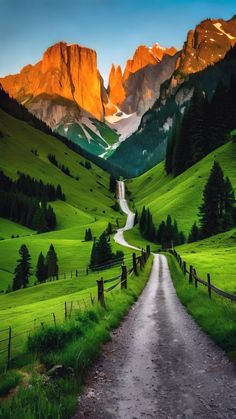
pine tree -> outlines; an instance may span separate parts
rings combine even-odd
[[[216,234],[222,231],[222,226],[224,207],[224,189],[225,185],[223,173],[219,163],[215,161],[211,170],[209,178],[205,186],[203,193],[203,202],[199,209],[200,211],[200,218],[201,234],[203,238]]]
[[[111,262],[112,261],[114,256],[112,253],[111,243],[110,242],[106,235],[106,232],[105,232],[100,236],[98,241],[94,241],[91,254],[90,263],[91,269],[95,266],[101,266]]]
[[[200,237],[200,234],[199,229],[196,222],[195,222],[192,227],[188,238],[188,243],[190,243],[198,241]]]
[[[49,280],[57,278],[58,280],[58,260],[57,255],[55,251],[54,246],[51,244],[48,252],[46,258],[47,277],[51,279]]]
[[[31,275],[31,265],[30,263],[31,257],[27,248],[25,244],[20,247],[19,253],[20,257],[17,261],[17,265],[15,269],[12,289],[15,290],[22,288],[20,287],[26,288],[29,282],[29,278]]]
[[[37,231],[39,233],[46,232],[47,230],[47,222],[45,216],[45,212],[44,208],[38,207],[33,217],[32,226],[33,224],[33,229]]]
[[[95,237],[94,239],[91,253],[90,262],[90,267],[93,268],[93,267],[98,265],[98,248],[97,243]]]
[[[136,209],[135,213],[134,224],[134,226],[138,224],[139,220],[138,212]]]
[[[109,191],[113,193],[117,192],[116,191],[116,178],[112,175],[110,175],[109,186]]]
[[[142,210],[142,211],[139,222],[140,232],[143,233],[145,232],[147,224],[147,214],[145,206],[144,206]]]
[[[46,267],[44,255],[43,256],[42,251],[39,255],[36,270],[36,276],[39,283],[41,283],[45,282],[47,275],[47,267]]]
[[[87,228],[85,232],[85,236],[84,240],[87,241],[91,241],[92,239],[92,233],[90,228],[88,228],[88,230]]]
[[[106,233],[107,231],[107,235],[111,235],[113,232],[113,228],[111,223],[109,221],[107,228]]]
[[[224,187],[224,193],[223,197],[224,203],[224,214],[223,229],[225,230],[229,229],[233,227],[235,223],[235,206],[234,208],[235,200],[235,195],[233,187],[228,177],[225,178]]]

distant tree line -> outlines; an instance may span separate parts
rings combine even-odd
[[[144,206],[141,213],[140,218],[136,210],[135,217],[135,224],[139,224],[139,229],[143,237],[148,240],[158,244],[161,244],[163,248],[168,247],[172,245],[178,245],[183,244],[186,240],[185,236],[183,232],[179,230],[176,220],[172,220],[171,216],[168,214],[166,221],[162,221],[158,227],[155,226],[152,215],[149,209]]]
[[[50,185],[44,185],[42,181],[38,181],[26,175],[20,174],[19,180],[13,181],[0,170],[0,216],[11,220],[33,229],[40,233],[43,232],[54,230],[56,226],[56,216],[51,206],[44,200],[40,201],[40,198],[50,197],[48,195],[54,195],[63,196],[60,185],[56,189]],[[35,191],[32,189],[35,184]]]
[[[30,276],[32,276],[31,261],[31,256],[27,247],[24,243],[19,250],[19,258],[14,272],[14,276],[12,286],[8,291],[15,291],[28,286]],[[49,279],[58,279],[58,259],[53,245],[51,244],[45,259],[41,251],[38,260],[36,270],[36,276],[38,283],[42,283]]]
[[[225,85],[220,81],[210,101],[206,93],[202,89],[200,84],[196,86],[191,100],[185,111],[183,117],[180,112],[176,115],[168,142],[165,166],[167,173],[176,176],[180,174],[200,160],[209,153],[223,144],[228,140],[229,134],[235,127],[236,115],[236,79],[232,76],[229,87]]]
[[[199,209],[199,227],[195,221],[192,227],[188,241],[193,242],[228,230],[236,225],[236,218],[235,195],[233,187],[229,178],[224,176],[224,174],[218,162],[215,160],[208,179],[203,191],[203,198],[202,203]]]
[[[46,202],[51,201],[55,201],[56,199],[65,200],[65,195],[62,191],[61,185],[59,183],[56,188],[54,185],[49,183],[45,184],[41,179],[39,181],[32,177],[18,171],[17,173],[18,177],[14,182],[10,177],[6,176],[0,169],[0,188],[6,191],[9,191],[17,193],[21,193],[27,196],[37,198],[37,200]]]

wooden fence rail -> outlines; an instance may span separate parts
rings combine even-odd
[[[212,295],[212,291],[218,295],[231,301],[235,301],[236,303],[236,295],[230,293],[223,290],[222,290],[211,283],[211,277],[209,273],[207,273],[207,280],[204,280],[198,276],[195,268],[191,265],[189,266],[189,270],[187,269],[187,265],[185,261],[182,260],[181,256],[177,253],[175,249],[168,249],[168,252],[172,254],[175,257],[179,264],[184,274],[189,276],[189,284],[192,284],[194,280],[195,288],[197,288],[198,284],[199,283],[207,287],[208,291],[208,295],[211,300]]]

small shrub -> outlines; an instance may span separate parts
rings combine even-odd
[[[1,397],[7,395],[11,389],[15,388],[19,383],[20,382],[22,377],[21,374],[15,371],[10,371],[0,376],[0,395]]]
[[[29,336],[27,345],[29,350],[35,352],[51,351],[56,350],[61,348],[70,340],[74,339],[82,334],[80,326],[77,324],[69,322],[69,323],[66,322],[61,325],[53,326],[45,326],[31,336]]]

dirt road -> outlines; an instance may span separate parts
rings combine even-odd
[[[79,402],[79,407],[75,418],[102,419],[130,419],[151,418],[160,419],[177,418],[212,419],[225,418],[232,419],[236,418],[236,368],[226,357],[222,351],[201,331],[179,301],[172,283],[166,257],[159,255],[155,255],[153,267],[148,283],[141,296],[118,331],[114,332],[112,342],[106,345],[100,359],[90,372],[87,378],[87,387]]]

